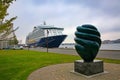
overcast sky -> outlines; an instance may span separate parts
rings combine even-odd
[[[64,28],[64,32],[63,33],[68,35],[68,36],[64,42],[71,43],[69,42],[74,42],[74,33],[76,29],[77,26],[85,24],[91,24],[97,27],[101,34],[101,39],[104,40],[108,39],[112,40],[120,38],[120,0],[18,0],[12,4],[8,10],[9,14],[9,17],[19,16],[18,17],[14,22],[14,27],[15,29],[18,25],[19,27],[19,28],[16,32],[16,33],[18,40],[22,40],[22,43],[25,43],[25,39],[27,34],[33,30],[33,27],[39,25],[43,23],[43,21],[46,21],[47,24],[53,25],[58,27],[62,27]]]

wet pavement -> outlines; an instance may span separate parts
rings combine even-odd
[[[97,58],[103,58],[116,59],[120,59],[120,50],[100,50],[97,55]],[[50,48],[49,47],[48,52],[58,53],[63,54],[78,55],[75,49],[61,48]],[[47,52],[47,49],[45,48],[30,48],[29,50],[41,51],[42,52]],[[27,48],[26,47],[26,49],[27,49]]]

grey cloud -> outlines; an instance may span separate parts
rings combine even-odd
[[[116,16],[120,15],[120,4],[119,6],[120,0],[28,0],[30,1],[27,0],[27,1],[35,6],[49,5],[50,4],[54,6],[54,5],[59,4],[71,5],[75,6],[76,5],[81,5],[79,7],[83,6],[88,8],[92,8],[91,9],[93,12],[94,14],[94,10],[99,10],[99,12],[103,12],[101,13],[111,16]]]

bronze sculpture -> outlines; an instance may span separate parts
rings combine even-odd
[[[98,52],[101,45],[101,43],[100,34],[96,27],[92,25],[87,24],[85,25],[79,26],[77,27],[77,31],[75,33],[76,38],[74,39],[76,43],[75,48],[77,52],[82,58],[84,61],[85,62],[93,62],[93,61],[95,58]]]

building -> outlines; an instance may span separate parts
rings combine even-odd
[[[14,38],[16,38],[16,36],[14,32],[18,29],[17,27],[14,31],[13,28],[13,24],[12,27],[8,33],[9,34],[3,34],[6,32],[0,33],[0,49],[6,49],[10,47],[12,41],[13,43],[14,39]]]

